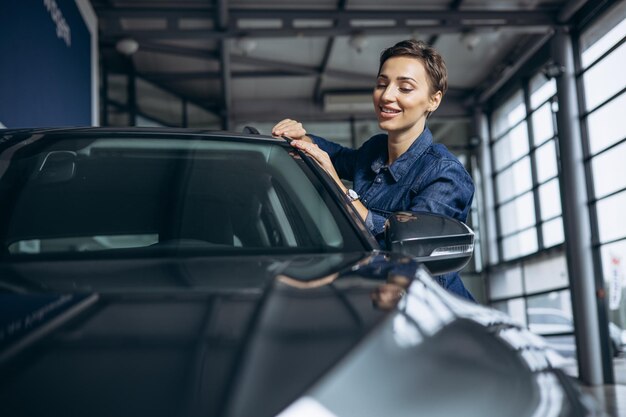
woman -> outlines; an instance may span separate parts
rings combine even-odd
[[[308,154],[328,172],[350,199],[371,232],[384,247],[384,222],[395,211],[424,211],[438,213],[466,222],[474,191],[472,179],[457,158],[442,145],[433,143],[432,135],[426,124],[426,120],[438,107],[447,89],[447,72],[444,61],[437,51],[423,42],[414,40],[405,40],[387,49],[381,54],[379,70],[373,96],[373,101],[380,128],[388,133],[373,136],[357,150],[346,148],[314,135],[308,135],[302,124],[294,120],[286,119],[275,125],[272,131],[274,135],[293,138],[292,145]],[[437,277],[443,286],[467,298],[472,298],[456,273]],[[339,178],[352,181],[354,190],[347,189]]]

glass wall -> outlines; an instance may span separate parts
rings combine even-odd
[[[626,77],[623,72],[626,65],[626,4],[622,3],[582,32],[579,41],[580,59],[578,71],[579,90],[582,96],[581,105],[583,132],[586,148],[586,167],[591,183],[590,207],[593,218],[596,270],[602,270],[607,303],[611,346],[615,355],[626,343],[626,293],[626,221],[622,215],[626,204],[626,125],[623,120],[626,115]],[[615,360],[615,377],[617,383],[626,383],[626,366],[622,357]]]
[[[521,82],[518,89],[496,107],[490,117],[490,147],[495,209],[497,258],[490,258],[489,299],[492,306],[511,315],[514,319],[547,339],[548,343],[566,359],[568,373],[577,374],[576,351],[567,265],[562,245],[564,238],[559,180],[558,136],[556,126],[556,113],[558,109],[555,79],[548,79],[539,71]]]
[[[525,82],[523,86],[493,112],[491,119],[491,147],[498,230],[498,237],[499,258],[504,261],[510,261],[562,243],[564,239],[561,212],[560,192],[558,178],[558,164],[556,140],[555,113],[558,109],[555,95],[556,85],[554,79],[548,79],[540,73]]]

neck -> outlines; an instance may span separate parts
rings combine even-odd
[[[422,133],[425,127],[425,121],[421,123],[419,123],[409,130],[400,132],[388,132],[388,165],[390,165],[409,149],[414,142]]]

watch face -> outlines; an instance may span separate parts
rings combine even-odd
[[[352,189],[348,189],[347,194],[351,201],[355,201],[355,200],[359,199],[359,195]]]

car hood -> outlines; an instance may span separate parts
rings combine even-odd
[[[414,276],[418,265],[407,260],[389,263],[389,254],[352,254],[296,255],[269,257],[204,257],[113,260],[97,259],[1,263],[0,273],[5,291],[0,297],[7,314],[3,314],[2,358],[10,378],[4,378],[0,403],[22,411],[12,415],[41,415],[56,409],[61,414],[69,407],[84,415],[110,415],[114,404],[115,414],[151,415],[197,415],[274,415],[300,395],[357,343],[387,312],[373,305],[371,295],[391,274],[399,272]]]
[[[514,415],[584,415],[583,406],[574,390],[563,389],[544,349],[546,343],[511,321],[508,316],[457,298],[440,287],[418,263],[402,256],[378,252],[368,253],[250,257],[209,257],[11,262],[0,263],[2,323],[0,339],[0,415],[25,416],[54,415],[127,416],[271,416],[330,415],[395,415],[464,416]]]

